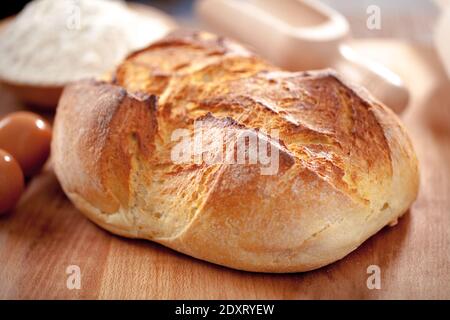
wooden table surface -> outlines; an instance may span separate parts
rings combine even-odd
[[[354,41],[355,48],[387,64],[402,76],[411,91],[411,103],[402,117],[412,137],[420,161],[421,185],[418,199],[396,227],[384,229],[344,259],[324,268],[309,273],[272,275],[237,271],[200,261],[147,241],[131,240],[112,235],[97,227],[76,210],[63,194],[51,169],[45,171],[28,183],[26,191],[15,211],[11,215],[0,218],[0,298],[75,298],[180,299],[248,299],[381,298],[385,299],[412,298],[450,298],[450,84],[432,48],[408,45],[397,41],[376,40]],[[81,271],[81,289],[69,290],[66,285],[67,278],[66,269],[69,265],[78,265]],[[366,283],[368,276],[367,267],[375,264],[381,269],[381,290],[368,290]],[[24,107],[7,92],[0,89],[1,113]]]

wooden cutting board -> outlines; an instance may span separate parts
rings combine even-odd
[[[242,272],[200,261],[147,241],[130,240],[115,236],[95,226],[73,207],[61,190],[53,173],[48,169],[28,183],[28,187],[17,208],[11,215],[0,218],[0,298],[23,298],[106,299],[110,298],[145,299],[326,299],[344,298],[369,299],[450,298],[450,84],[433,49],[385,40],[355,41],[354,46],[359,50],[385,63],[402,76],[411,91],[411,102],[409,108],[402,117],[411,134],[420,161],[421,173],[421,186],[418,200],[394,228],[385,228],[344,259],[324,268],[307,273],[274,275]],[[69,290],[66,285],[67,278],[66,267],[77,264],[81,271],[81,289]],[[381,290],[367,288],[367,268],[371,265],[379,265],[381,273]],[[23,108],[8,92],[0,90],[0,113]]]

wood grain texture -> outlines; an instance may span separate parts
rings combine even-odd
[[[113,298],[142,299],[346,299],[450,298],[450,156],[450,82],[445,75],[433,49],[391,41],[371,40],[354,42],[354,46],[359,50],[389,65],[404,78],[412,94],[411,105],[402,117],[411,134],[421,165],[421,186],[418,200],[394,228],[385,228],[344,259],[322,269],[302,274],[272,275],[236,271],[194,259],[150,242],[124,239],[107,233],[90,222],[72,206],[61,190],[50,168],[31,180],[15,212],[0,219],[0,298],[21,298],[108,299]],[[69,265],[80,265],[82,276],[80,290],[67,290],[65,269]],[[366,271],[369,265],[378,265],[381,269],[382,281],[380,290],[369,290],[366,285],[368,275]],[[22,107],[5,91],[0,89],[1,113]]]

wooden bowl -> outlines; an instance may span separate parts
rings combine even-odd
[[[55,109],[63,89],[63,85],[58,86],[42,85],[32,85],[23,83],[19,83],[8,81],[4,79],[0,79],[0,84],[4,87],[9,90],[17,97],[22,101],[30,105],[37,107],[41,109]],[[13,20],[14,16],[13,17],[9,17],[0,21],[0,30],[4,28]]]
[[[1,80],[0,83],[7,89],[14,93],[15,96],[25,103],[40,109],[55,109],[58,103],[58,101],[63,89],[63,86],[47,86],[19,84]]]
[[[59,98],[66,83],[59,85],[48,85],[44,83],[38,85],[32,84],[20,83],[8,81],[4,79],[0,79],[0,84],[14,93],[17,98],[25,103],[37,108],[45,110],[54,110],[57,106]],[[133,10],[152,19],[158,20],[163,24],[167,26],[169,30],[176,28],[176,24],[172,18],[159,10],[153,8],[142,4],[129,4],[128,6]],[[8,25],[15,16],[0,20],[0,30]]]

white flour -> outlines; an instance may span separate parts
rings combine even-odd
[[[113,68],[131,51],[141,48],[167,33],[168,27],[159,22],[129,10],[124,3],[118,1],[98,0],[34,0],[8,26],[0,31],[0,78],[13,82],[40,85],[58,85],[83,78],[99,76]]]

